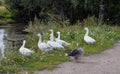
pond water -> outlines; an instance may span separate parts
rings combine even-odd
[[[5,41],[8,39],[6,38],[13,39],[14,39],[15,36],[13,35],[25,35],[25,32],[22,30],[24,30],[26,25],[22,24],[9,24],[5,25],[0,25],[0,45],[4,44],[5,47]],[[10,37],[11,37],[12,38],[10,38]]]

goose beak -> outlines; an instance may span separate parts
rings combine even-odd
[[[59,33],[60,33],[60,31],[56,32]]]
[[[68,56],[67,52],[66,54],[65,52],[65,56]]]
[[[83,29],[87,30],[89,28],[86,27]]]
[[[81,44],[77,43],[77,47],[81,46],[79,45]]]
[[[37,36],[42,36],[43,34],[42,33],[38,33]]]
[[[37,34],[37,36],[40,36],[40,34]]]
[[[51,28],[49,31],[53,31]]]

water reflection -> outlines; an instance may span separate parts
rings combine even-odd
[[[0,41],[4,42],[3,41],[5,33],[5,30],[4,29],[0,29]]]
[[[20,35],[18,36],[23,35],[24,35],[23,32],[24,28],[25,30],[25,25],[23,24],[8,24],[6,25],[0,25],[0,43],[2,46],[3,44],[5,48],[6,44],[6,42],[4,41],[8,41],[7,38],[12,39],[11,41],[16,38],[13,38],[17,35]],[[10,43],[9,41],[9,44],[12,44],[12,42]],[[5,39],[6,40],[4,40],[4,39]]]
[[[4,58],[4,48],[5,50],[4,40],[5,30],[4,29],[0,29],[0,49],[1,55],[1,59]]]

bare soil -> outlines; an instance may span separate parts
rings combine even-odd
[[[98,54],[91,55],[86,57],[83,57],[80,63],[77,63],[73,61],[64,62],[63,64],[58,65],[58,68],[55,68],[55,69],[51,71],[49,70],[44,70],[31,73],[34,74],[120,74],[120,41],[117,42],[119,43],[114,44],[112,48],[109,48],[109,49],[102,52]]]

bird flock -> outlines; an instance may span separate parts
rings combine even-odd
[[[45,52],[55,49],[64,49],[65,46],[69,46],[71,44],[65,41],[60,38],[61,37],[60,34],[59,30],[57,33],[57,38],[55,38],[53,29],[50,29],[50,33],[51,31],[50,36],[50,40],[49,40],[46,42],[45,43],[42,39],[42,34],[40,33],[36,35],[39,37],[38,43],[38,47],[41,51],[45,51]],[[77,63],[79,59],[79,57],[84,55],[84,49],[80,48],[80,44],[77,44],[77,48],[73,49],[71,52],[67,53],[67,55],[73,57],[76,61]],[[25,47],[26,40],[23,40],[23,44],[22,45],[19,49],[19,51],[22,55],[26,56],[30,56],[31,54],[36,53],[34,51]],[[84,41],[88,44],[92,44],[96,42],[95,39],[94,39],[88,35],[89,33],[89,29],[86,27],[84,28],[86,32],[84,36]],[[4,55],[4,51],[5,47],[3,43],[3,41],[1,41],[0,45],[0,49],[1,55],[2,53],[1,59],[5,57]],[[3,35],[1,35],[1,40],[3,40]],[[3,29],[2,32],[4,32]]]
[[[44,52],[49,51],[55,49],[63,49],[65,45],[66,46],[69,46],[71,44],[65,41],[60,38],[60,33],[58,30],[57,35],[58,35],[57,38],[55,38],[53,29],[50,29],[50,33],[51,31],[50,36],[50,40],[49,40],[46,42],[45,43],[42,39],[42,34],[40,33],[36,35],[39,37],[38,44],[38,48],[42,51],[46,51]],[[77,48],[73,49],[71,52],[67,53],[67,55],[73,57],[78,63],[78,59],[79,57],[84,55],[84,49],[80,48],[80,44],[77,44]],[[26,56],[30,56],[31,54],[36,53],[32,50],[27,48],[25,48],[25,44],[26,42],[27,41],[23,40],[23,44],[22,45],[19,49],[19,51],[22,55]],[[88,35],[89,33],[89,29],[87,27],[83,28],[87,31],[86,32],[84,36],[84,41],[89,44],[91,44],[95,43],[95,39],[94,39]]]

